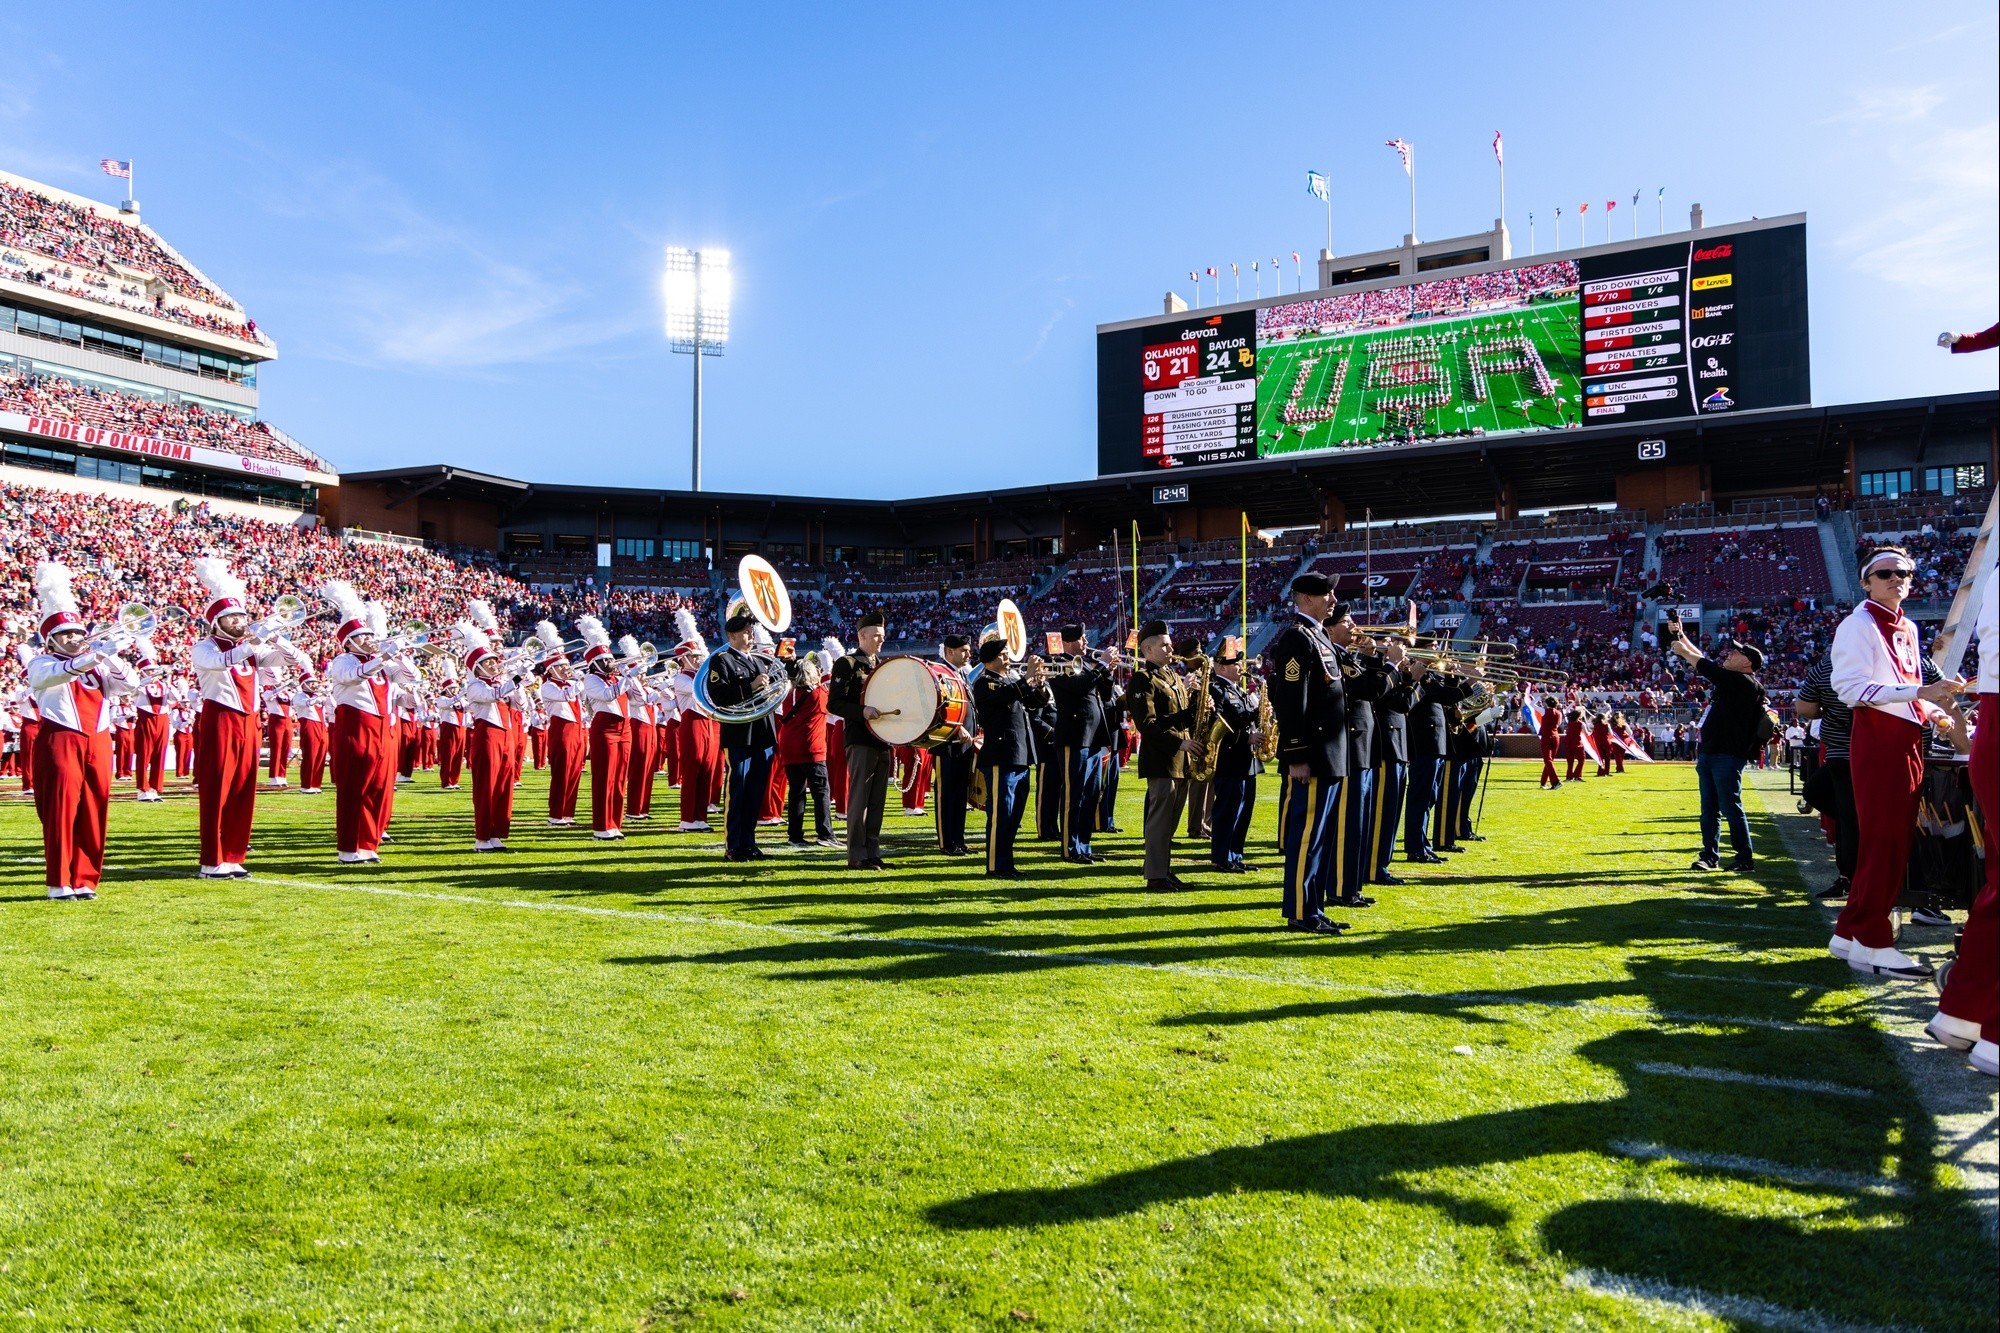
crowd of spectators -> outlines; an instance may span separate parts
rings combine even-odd
[[[1578,271],[1574,261],[1561,260],[1486,273],[1438,278],[1407,286],[1325,296],[1265,308],[1258,311],[1258,332],[1260,339],[1306,334],[1331,334],[1356,329],[1386,326],[1418,319],[1523,307],[1536,298],[1556,295],[1577,287]]]
[[[1660,539],[1661,564],[1665,576],[1683,597],[1699,600],[1739,603],[1792,595],[1823,596],[1832,591],[1816,528],[1809,526],[1733,529],[1704,532],[1671,532]]]
[[[261,423],[191,402],[169,402],[0,364],[0,410],[82,423],[199,446],[319,471],[326,466]]]
[[[1857,569],[1871,551],[1884,543],[1898,545],[1910,553],[1916,570],[1908,597],[1914,601],[1937,601],[1950,598],[1955,592],[1977,537],[1976,529],[1951,527],[1942,531],[1927,525],[1915,532],[1875,532],[1864,535],[1856,547]]]

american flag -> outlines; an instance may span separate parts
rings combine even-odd
[[[132,173],[130,160],[107,159],[100,160],[101,169],[106,175],[117,178],[130,179]]]
[[[1492,142],[1492,147],[1497,164],[1504,165],[1502,138],[1501,132],[1496,130]]]
[[[1400,138],[1385,141],[1385,146],[1391,147],[1397,151],[1402,161],[1406,174],[1413,175],[1413,150],[1412,146]]]

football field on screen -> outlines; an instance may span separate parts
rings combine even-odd
[[[1574,368],[1581,365],[1577,298],[1569,296],[1506,312],[1423,322],[1367,332],[1261,344],[1259,349],[1258,456],[1354,447],[1403,430],[1379,406],[1419,386],[1399,386],[1386,365],[1377,384],[1368,383],[1371,362],[1401,363],[1412,368],[1434,364],[1442,375],[1433,381],[1447,401],[1424,409],[1422,435],[1479,428],[1489,433],[1560,428],[1579,422],[1582,390]],[[1468,351],[1473,341],[1524,340],[1531,344],[1553,383],[1553,393],[1543,391],[1528,371],[1501,371],[1486,376],[1489,391],[1483,399],[1471,390]],[[1397,342],[1416,338],[1437,340],[1439,350],[1414,356],[1394,350]],[[1286,407],[1333,411],[1326,420],[1286,422]]]
[[[511,855],[472,856],[468,797],[405,787],[380,868],[335,867],[331,795],[261,794],[249,882],[195,881],[193,797],[112,808],[109,876],[95,904],[43,900],[34,811],[11,794],[0,806],[0,1314],[18,1328],[1571,1328],[1732,1327],[1990,1329],[1996,1278],[1993,1242],[1847,969],[1825,958],[1823,917],[1777,843],[1784,782],[1749,797],[1761,859],[1754,877],[1696,876],[1692,770],[1665,764],[1541,793],[1531,763],[1498,765],[1476,842],[1441,866],[1411,866],[1338,940],[1279,931],[1274,783],[1264,780],[1246,877],[1208,874],[1203,845],[1181,844],[1186,892],[1145,893],[1139,875],[1140,783],[1128,778],[1107,864],[1063,865],[1051,844],[1024,839],[1016,882],[937,854],[928,820],[890,811],[885,875],[845,873],[838,852],[782,850],[751,866],[723,863],[717,836],[671,834],[674,801],[620,845],[542,828],[543,775],[529,773]]]

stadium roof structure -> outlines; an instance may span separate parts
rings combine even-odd
[[[379,487],[391,509],[416,498],[495,504],[502,524],[541,509],[580,509],[650,518],[720,517],[738,532],[783,519],[843,522],[863,527],[908,529],[989,517],[1062,515],[1065,526],[1080,533],[1111,530],[1155,512],[1154,487],[1185,484],[1188,505],[1245,511],[1259,528],[1319,525],[1332,498],[1351,519],[1370,509],[1377,520],[1401,520],[1493,511],[1502,495],[1516,511],[1611,502],[1619,476],[1654,468],[1701,464],[1716,496],[1844,484],[1852,451],[1877,444],[1914,445],[1919,463],[1928,440],[1977,435],[1992,441],[2000,424],[2000,393],[1988,392],[1748,413],[1642,426],[1604,426],[1499,437],[1462,437],[1416,444],[1282,457],[1206,468],[1112,475],[1080,481],[931,496],[868,499],[558,484],[507,478],[441,464],[345,473],[343,483]],[[1636,445],[1641,441],[1664,441],[1662,457],[1640,461]]]

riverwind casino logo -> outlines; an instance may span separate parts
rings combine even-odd
[[[1718,386],[1702,398],[1700,406],[1703,412],[1716,412],[1729,410],[1734,407],[1734,400],[1730,397],[1727,386]]]

